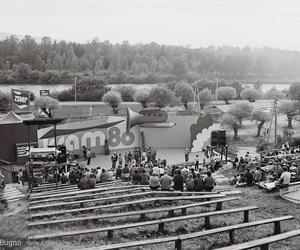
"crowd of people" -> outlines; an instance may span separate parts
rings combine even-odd
[[[156,151],[150,147],[147,149],[142,151],[138,148],[136,148],[132,151],[125,152],[125,155],[114,153],[111,156],[111,167],[107,168],[103,168],[99,167],[90,169],[86,166],[80,166],[79,163],[73,164],[67,172],[62,169],[57,173],[48,174],[48,182],[55,182],[75,184],[82,190],[95,188],[96,184],[116,180],[120,180],[130,182],[135,185],[148,185],[153,190],[161,190],[168,191],[172,190],[185,191],[212,191],[216,183],[212,176],[210,165],[203,165],[200,167],[198,154],[192,163],[187,163],[187,150],[185,150],[184,155],[185,163],[178,165],[168,166],[166,160],[158,158],[157,157]]]
[[[237,169],[239,173],[231,179],[230,184],[239,186],[246,185],[250,186],[256,183],[263,181],[268,188],[282,187],[286,187],[290,184],[291,180],[298,180],[300,177],[300,166],[297,164],[300,159],[300,147],[291,147],[288,143],[284,143],[280,149],[266,151],[261,154],[261,159],[257,156],[251,157],[249,152],[246,153],[245,156],[235,156],[232,162],[233,168]]]

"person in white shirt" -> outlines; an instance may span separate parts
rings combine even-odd
[[[283,167],[283,172],[278,180],[275,184],[275,186],[281,188],[289,186],[291,177],[291,173],[287,171],[287,168],[285,167]]]

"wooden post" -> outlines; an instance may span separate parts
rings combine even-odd
[[[168,213],[169,217],[173,217],[174,215],[174,210],[170,210]]]
[[[263,250],[269,250],[269,245],[267,244],[265,244],[261,246],[260,249]]]
[[[210,218],[211,217],[207,216],[205,218],[204,228],[206,229],[210,229],[211,227],[210,222]]]
[[[244,211],[244,222],[243,220],[244,223],[249,222],[249,211],[247,210],[248,211]]]
[[[159,227],[158,231],[161,232],[165,231],[164,230],[164,223],[159,223]]]
[[[113,230],[108,230],[108,238],[112,238],[113,236]]]
[[[234,244],[234,240],[235,242],[234,237],[234,230],[229,230],[229,234],[230,244]]]
[[[217,202],[216,209],[217,210],[222,210],[222,202]]]
[[[182,241],[179,239],[178,238],[175,242],[175,249],[177,250],[181,250],[182,248]]]
[[[280,221],[275,221],[274,224],[274,235],[282,233],[281,232],[281,228]]]

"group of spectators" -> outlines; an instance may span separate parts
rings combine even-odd
[[[292,179],[298,180],[300,176],[300,167],[296,164],[299,160],[300,152],[300,147],[291,147],[288,143],[284,143],[280,149],[267,151],[262,153],[261,160],[258,156],[251,157],[248,151],[245,156],[238,157],[237,154],[232,162],[233,168],[235,168],[240,172],[238,175],[234,175],[233,179],[230,182],[230,184],[239,186],[242,185],[246,185],[250,186],[263,180],[268,186],[273,187],[284,187],[288,186]]]

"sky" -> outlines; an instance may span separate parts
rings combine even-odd
[[[243,47],[247,45],[254,47],[262,47],[266,46],[283,49],[300,50],[300,0],[295,0],[0,0],[0,31],[20,35],[30,35],[36,37],[50,36],[51,38],[72,41],[85,42],[97,37],[102,41],[108,40],[115,44],[127,40],[132,44],[154,42],[161,44],[189,46],[193,48],[206,47],[210,45],[219,46],[225,45]]]

